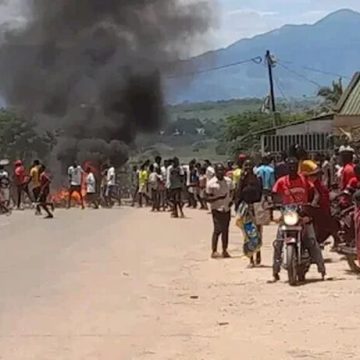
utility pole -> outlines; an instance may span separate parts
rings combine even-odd
[[[275,92],[274,91],[273,71],[273,68],[274,62],[272,58],[271,54],[269,50],[267,50],[265,57],[268,69],[269,80],[270,88],[270,96],[271,110],[273,114],[274,118],[273,122],[274,128],[277,124],[277,121],[278,115],[276,112]]]
[[[271,56],[271,54],[269,50],[267,50],[265,57],[268,68],[269,81],[270,85],[270,91],[271,109],[274,114],[276,111],[275,97],[274,90],[274,86],[272,69],[273,65],[273,60]]]

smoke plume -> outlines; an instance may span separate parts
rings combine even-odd
[[[0,55],[0,68],[1,92],[8,104],[22,110],[31,120],[45,121],[47,128],[57,129],[61,138],[57,149],[59,159],[66,163],[73,159],[109,157],[119,165],[127,160],[127,145],[132,144],[137,132],[149,132],[158,130],[164,118],[161,72],[183,57],[193,42],[207,32],[212,16],[210,5],[203,1],[191,2],[184,0],[27,0],[26,23],[19,28],[2,30],[3,44]]]

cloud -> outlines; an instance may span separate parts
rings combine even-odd
[[[254,9],[237,9],[227,12],[228,17],[229,16],[238,15],[242,15],[255,14],[261,16],[259,17],[271,16],[275,16],[279,14],[277,11],[258,11]]]

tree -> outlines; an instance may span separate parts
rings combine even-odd
[[[342,82],[341,78],[337,81],[333,81],[331,86],[325,87],[321,87],[319,90],[317,95],[323,98],[323,103],[322,101],[321,108],[322,112],[328,112],[334,110],[341,97],[343,93],[343,89]]]
[[[35,124],[29,121],[12,111],[1,109],[0,112],[0,157],[7,158],[11,160],[17,159],[21,159],[25,161],[30,161],[32,158],[47,155],[56,144],[56,139],[53,134],[48,132],[44,134],[38,134],[35,128]]]
[[[224,125],[218,137],[219,146],[217,147],[223,151],[224,147],[229,155],[235,155],[242,151],[247,152],[258,152],[260,149],[260,140],[261,132],[264,131],[264,132],[273,130],[273,114],[266,114],[259,112],[248,112],[229,117],[225,119]],[[282,114],[277,125],[281,125],[304,119],[307,116],[304,114],[299,114],[295,115],[289,114]]]

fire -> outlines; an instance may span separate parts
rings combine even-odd
[[[69,190],[65,188],[61,188],[61,189],[54,193],[51,198],[55,206],[62,207],[66,207],[67,205],[68,200],[69,196]],[[71,202],[77,204],[77,205],[81,205],[81,200],[80,196],[77,192],[73,192],[71,198]],[[85,200],[86,192],[87,194],[86,187],[86,176],[82,176],[81,194]],[[97,168],[90,163],[92,162],[86,161],[85,161],[83,165],[83,169],[90,167],[91,171],[95,174],[99,173],[98,172]]]
[[[56,192],[52,195],[52,201],[56,207],[57,206],[62,207],[66,207],[67,205],[69,195],[69,191],[66,189],[62,188]],[[81,205],[81,200],[80,196],[77,192],[73,192],[71,198],[72,204],[75,203],[78,205]],[[83,187],[81,191],[83,197],[85,198],[86,193],[86,189]]]

